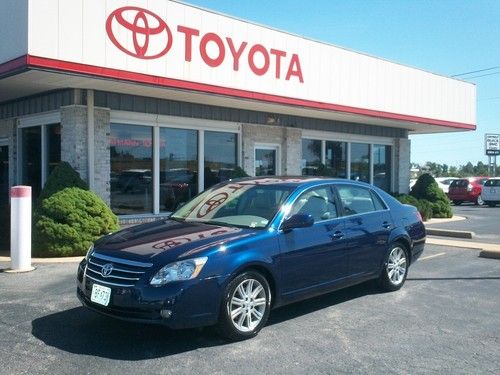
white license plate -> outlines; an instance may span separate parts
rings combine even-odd
[[[108,305],[110,301],[111,292],[111,288],[103,286],[97,284],[93,284],[91,297],[91,301],[98,304],[105,306],[109,306]]]

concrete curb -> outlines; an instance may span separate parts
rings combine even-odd
[[[479,256],[486,258],[500,259],[500,245],[494,244],[473,242],[453,240],[433,238],[427,238],[426,243],[434,245],[454,247],[465,248],[476,250],[480,250]]]
[[[500,259],[500,251],[484,250],[482,250],[479,255],[480,257],[487,258],[496,259]]]
[[[426,231],[428,235],[442,236],[447,237],[452,237],[459,238],[472,239],[475,235],[475,233],[471,231],[467,231],[455,230],[444,229],[430,228],[426,227]]]
[[[451,218],[433,218],[425,222],[424,224],[427,225],[439,224],[444,223],[458,221],[466,220],[468,218],[461,216],[455,215]]]
[[[85,257],[81,256],[79,257],[74,257],[52,258],[32,258],[32,263],[38,264],[53,263],[78,263]],[[0,257],[0,262],[10,262],[11,258],[9,257],[4,256]]]

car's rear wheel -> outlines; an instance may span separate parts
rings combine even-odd
[[[408,258],[408,251],[405,246],[400,243],[395,243],[390,246],[387,258],[380,276],[378,282],[382,290],[387,291],[395,291],[401,288],[405,281],[407,276],[409,263]]]
[[[457,206],[462,204],[462,201],[458,200],[453,200],[454,205],[458,205]]]
[[[256,336],[266,323],[269,316],[271,303],[271,294],[269,284],[263,275],[255,271],[247,271],[234,278],[228,285],[223,296],[219,320],[217,327],[219,334],[224,337],[231,340],[243,340]]]
[[[475,204],[478,205],[483,205],[484,203],[484,202],[481,196],[479,195],[476,200]]]

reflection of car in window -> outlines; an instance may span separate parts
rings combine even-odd
[[[160,202],[162,210],[171,211],[176,209],[180,203],[189,201],[197,193],[197,173],[186,168],[177,168],[160,172]]]
[[[142,193],[151,186],[152,179],[152,175],[150,170],[144,169],[129,169],[131,170],[126,170],[120,173],[117,178],[115,176],[116,189],[121,191],[123,193]]]

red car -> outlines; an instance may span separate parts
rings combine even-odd
[[[488,180],[488,177],[469,177],[467,178],[463,178],[452,181],[449,188],[448,195],[449,199],[452,200],[455,205],[459,205],[464,202],[473,202],[477,205],[481,205],[484,203],[481,197],[481,194],[484,182]]]

